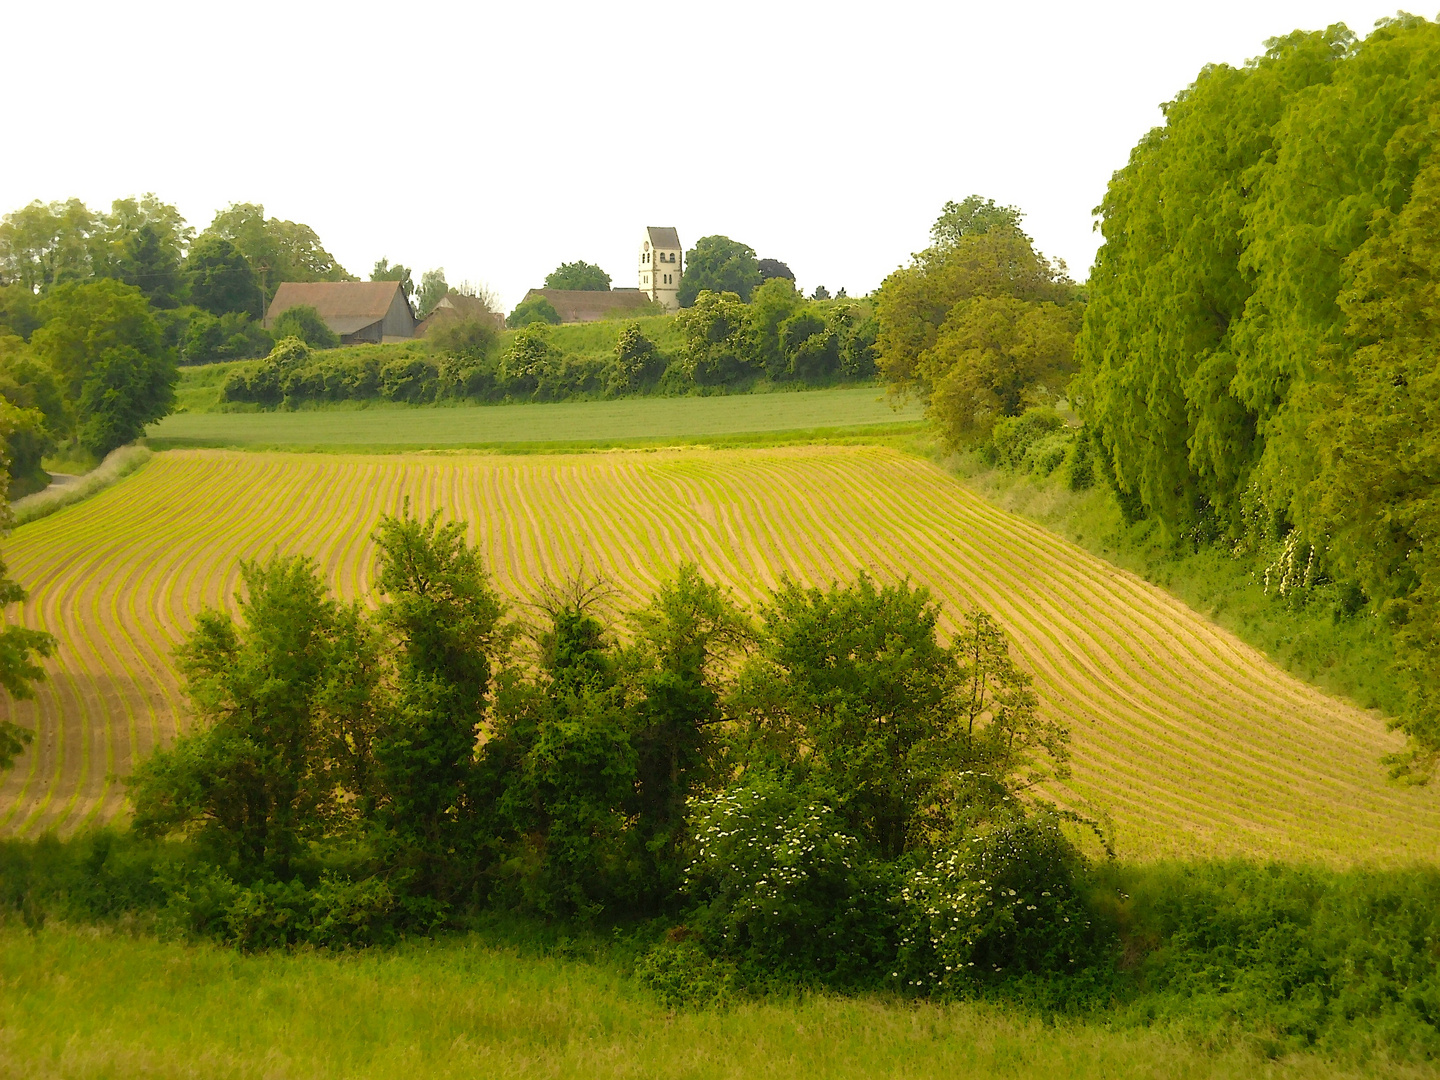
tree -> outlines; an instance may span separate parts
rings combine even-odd
[[[216,316],[234,313],[264,318],[264,294],[260,281],[245,256],[227,239],[211,234],[201,236],[190,249],[185,262],[184,271],[191,303]]]
[[[535,322],[522,327],[513,337],[501,360],[500,375],[506,390],[522,393],[533,393],[559,359],[549,340],[547,323]]]
[[[275,318],[270,333],[277,340],[289,337],[298,338],[312,348],[319,349],[337,348],[340,343],[339,337],[320,316],[315,308],[309,305],[297,305],[286,309]]]
[[[981,235],[994,229],[1030,240],[1019,227],[1023,213],[1018,207],[1000,206],[991,199],[972,194],[960,203],[947,201],[931,230],[931,246],[942,248],[953,246],[966,236]]]
[[[51,634],[11,623],[7,619],[0,631],[0,685],[14,699],[22,700],[34,697],[33,684],[43,680],[45,673],[36,660],[52,656],[57,643]],[[0,773],[7,771],[13,764],[16,757],[33,738],[33,732],[9,721],[0,721]],[[29,594],[11,578],[4,563],[0,560],[0,609],[25,600]],[[7,503],[0,512],[8,523],[11,514]]]
[[[677,320],[684,340],[681,358],[691,380],[700,385],[728,385],[756,373],[758,366],[749,309],[736,293],[700,292],[691,307],[681,312]]]
[[[611,277],[597,265],[581,261],[570,263],[563,263],[545,278],[545,288],[561,290],[605,291],[611,288]]]
[[[818,301],[828,300],[832,297],[828,289],[823,285],[817,285],[812,295],[812,299]]]
[[[284,880],[303,842],[323,834],[338,791],[327,765],[327,745],[318,700],[332,681],[337,613],[311,559],[274,556],[267,562],[242,562],[243,594],[238,597],[242,625],[223,612],[207,608],[176,654],[200,728],[142,761],[129,780],[136,830],[143,835],[197,834],[248,877],[272,872]]]
[[[886,278],[877,294],[876,313],[879,322],[878,367],[896,388],[925,390],[917,367],[921,354],[933,345],[943,323],[957,304],[978,297],[1008,297],[1031,302],[1069,303],[1075,296],[1074,285],[1056,268],[1036,252],[1025,237],[999,229],[960,238],[952,247],[928,249],[916,257],[910,267],[899,269]]]
[[[97,215],[76,198],[63,202],[42,203],[38,200],[0,219],[0,284],[21,286],[32,293],[42,292],[58,282],[85,280],[92,275],[92,238],[100,226]]]
[[[552,304],[543,295],[523,300],[512,312],[505,322],[509,328],[519,328],[538,323],[557,325],[561,322],[561,317]]]
[[[390,265],[387,258],[383,257],[375,263],[370,277],[370,281],[394,281],[400,283],[402,291],[409,303],[415,307],[415,288],[410,269],[399,264]]]
[[[265,356],[274,348],[275,338],[259,324],[243,313],[229,312],[217,317],[205,311],[197,311],[188,321],[182,346],[184,361],[191,363],[206,363]]]
[[[776,276],[761,283],[753,292],[750,301],[750,318],[756,349],[767,373],[773,379],[783,378],[789,371],[789,356],[782,340],[780,326],[805,306],[804,296],[796,290],[792,277]]]
[[[99,218],[99,226],[92,238],[92,266],[96,276],[111,277],[139,288],[155,308],[165,309],[177,307],[185,287],[180,264],[194,233],[174,206],[162,202],[151,192],[140,198],[118,199],[112,203],[111,211]]]
[[[1078,305],[1061,306],[1048,302],[1029,302],[1010,297],[978,297],[958,303],[944,322],[934,344],[920,356],[916,373],[930,389],[929,410],[947,444],[955,448],[975,436],[984,437],[998,418],[1019,415],[1026,407],[1059,395],[1074,370],[1074,343],[1080,320]]]
[[[505,606],[492,587],[477,550],[466,542],[463,523],[441,524],[439,510],[423,521],[409,516],[408,500],[401,517],[383,516],[373,535],[378,549],[376,587],[385,598],[376,615],[396,645],[397,711],[389,730],[376,743],[375,754],[383,772],[387,799],[382,811],[391,832],[430,862],[429,872],[436,872],[456,841],[457,824],[470,810],[467,785],[473,771],[478,730],[490,695],[493,661],[503,652],[507,638],[500,624]]]
[[[0,336],[13,335],[27,342],[33,331],[44,323],[37,312],[38,300],[34,292],[23,284],[0,284]]]
[[[67,399],[77,403],[80,441],[93,452],[101,455],[142,435],[146,425],[167,416],[174,404],[174,389],[179,377],[173,354],[166,347],[143,294],[138,289],[110,279],[54,286],[39,306],[46,323],[32,335],[33,352],[56,372]]]
[[[422,319],[428,316],[434,311],[437,304],[451,291],[445,279],[443,267],[423,272],[417,300],[418,314]]]
[[[742,302],[748,302],[752,291],[762,280],[754,249],[723,236],[701,237],[693,249],[686,253],[684,269],[678,292],[679,303],[685,308],[695,304],[701,292],[708,291],[718,294],[727,292],[736,294]]]
[[[766,258],[758,261],[757,265],[762,283],[775,278],[784,278],[794,283],[795,276],[786,263],[774,259]]]
[[[340,281],[355,280],[322,245],[316,233],[307,225],[265,217],[263,204],[231,204],[228,208],[219,212],[199,239],[211,236],[230,241],[257,273],[265,298],[272,297],[279,283],[286,281]]]

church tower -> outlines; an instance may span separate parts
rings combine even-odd
[[[679,309],[678,289],[683,269],[683,251],[676,228],[670,227],[647,227],[640,252],[639,273],[639,289],[653,301],[659,301],[668,312]]]

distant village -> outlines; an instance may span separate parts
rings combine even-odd
[[[281,282],[265,313],[264,328],[270,331],[281,314],[296,306],[311,306],[343,344],[389,343],[421,336],[435,319],[455,316],[492,319],[503,326],[504,314],[491,311],[484,301],[452,291],[423,319],[418,320],[400,282],[392,281],[349,282]],[[637,286],[594,290],[530,288],[522,303],[541,297],[552,306],[563,324],[601,320],[628,309],[651,310],[658,304],[668,313],[679,309],[678,293],[684,264],[683,248],[675,227],[647,227],[638,250]]]

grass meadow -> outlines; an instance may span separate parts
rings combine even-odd
[[[1251,1036],[1204,1040],[1165,1025],[1039,1018],[1017,1008],[980,1003],[918,1004],[889,998],[795,995],[702,1010],[669,1011],[631,980],[610,949],[589,953],[562,940],[545,949],[490,933],[465,934],[350,954],[280,953],[249,955],[219,947],[173,943],[101,929],[51,925],[32,933],[13,921],[0,926],[0,1070],[7,1080],[206,1077],[218,1080],[304,1077],[365,1080],[493,1076],[561,1078],[992,1078],[1208,1080],[1261,1077],[1416,1077],[1437,1075],[1433,1068],[1378,1059],[1343,1065],[1309,1054],[1274,1057],[1274,1046]]]
[[[878,436],[916,428],[921,415],[917,404],[895,409],[877,386],[707,397],[646,397],[584,402],[435,406],[375,405],[275,412],[176,412],[150,428],[146,440],[154,448],[189,446],[380,451],[413,448],[603,447],[672,443],[700,444],[756,437],[768,442],[782,436],[798,442],[830,437]],[[198,377],[212,379],[215,374],[205,370]]]

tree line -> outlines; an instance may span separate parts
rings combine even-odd
[[[1269,542],[1279,548],[1271,585],[1297,602],[1315,591],[1337,592],[1347,611],[1366,611],[1397,629],[1400,670],[1410,688],[1400,723],[1412,737],[1410,752],[1393,760],[1399,772],[1424,777],[1440,755],[1440,506],[1440,377],[1434,344],[1440,337],[1440,158],[1435,155],[1440,26],[1420,17],[1386,19],[1363,41],[1342,25],[1271,40],[1264,56],[1241,68],[1211,65],[1165,109],[1167,122],[1142,139],[1111,183],[1101,208],[1104,241],[1088,286],[1089,303],[1078,345],[1079,375],[1072,391],[1094,434],[1104,475],[1130,517],[1152,516],[1173,535],[1195,543]]]

